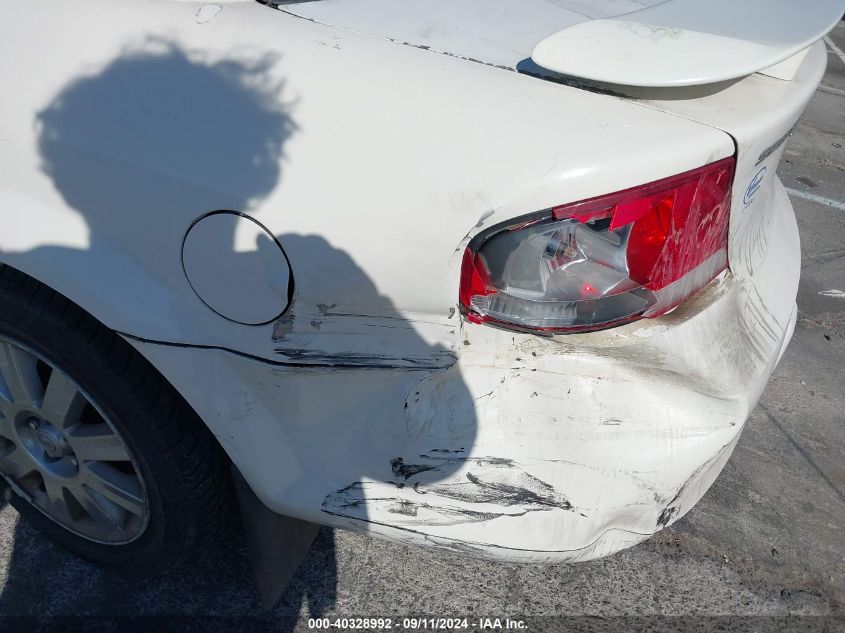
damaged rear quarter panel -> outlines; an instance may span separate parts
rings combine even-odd
[[[786,328],[770,343],[750,315],[767,314],[766,298],[751,283],[729,276],[714,282],[687,304],[660,319],[584,335],[544,338],[467,324],[457,326],[461,344],[456,362],[440,368],[361,369],[330,367],[275,367],[215,350],[190,350],[181,360],[168,354],[160,362],[173,365],[174,375],[186,375],[185,390],[240,468],[269,508],[292,516],[467,555],[505,560],[542,561],[587,560],[636,543],[683,515],[708,488],[729,456],[745,421],[776,361]],[[797,255],[773,251],[763,264],[771,275],[798,265]],[[241,385],[243,397],[197,390],[202,382]],[[782,223],[792,213],[787,201],[781,197],[771,210]],[[153,356],[163,353],[154,346],[144,352]],[[189,376],[203,367],[202,378]]]
[[[15,86],[4,105],[0,149],[0,203],[19,211],[11,228],[0,233],[0,258],[54,287],[123,335],[166,376],[201,416],[262,501],[275,511],[302,519],[492,558],[527,560],[573,560],[599,555],[638,541],[683,513],[715,476],[774,362],[783,321],[779,313],[765,340],[757,323],[772,313],[768,287],[725,282],[665,319],[590,335],[546,339],[463,324],[455,311],[462,244],[475,230],[519,215],[657,180],[732,154],[731,138],[715,129],[632,103],[315,24],[251,3],[229,3],[200,25],[192,3],[27,0],[25,16],[3,3],[0,22],[17,24],[8,34],[17,56],[40,59],[39,72],[18,83],[12,64],[0,68],[0,78]],[[122,60],[126,47],[147,47],[149,33],[163,33],[192,66],[237,60],[241,49],[269,60],[267,80],[282,87],[280,102],[295,125],[278,163],[280,176],[259,196],[234,196],[217,182],[194,183],[177,165],[164,175],[158,163],[115,154],[102,137],[87,136],[89,164],[109,167],[146,194],[144,210],[158,210],[160,224],[143,215],[135,233],[87,226],[42,168],[34,116],[79,76],[87,80]],[[241,205],[277,237],[289,257],[296,283],[294,306],[273,325],[250,327],[220,320],[195,298],[179,265],[179,240],[195,218],[207,211]],[[776,249],[756,266],[770,278],[788,270],[793,261]],[[58,35],[68,55],[44,57],[47,39]],[[44,255],[47,236],[69,247]],[[99,240],[80,268],[90,231]],[[93,15],[111,28],[88,29]],[[144,284],[113,274],[128,269]],[[131,5],[145,7],[129,20],[126,12]]]

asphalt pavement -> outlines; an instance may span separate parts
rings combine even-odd
[[[487,616],[491,617],[594,616],[593,622],[619,628],[650,625],[653,615],[687,616],[685,626],[714,615],[734,618],[708,621],[730,629],[739,622],[755,626],[778,621],[788,629],[845,630],[845,620],[807,617],[800,620],[771,620],[787,616],[845,616],[845,283],[845,26],[841,24],[828,39],[829,67],[823,83],[788,143],[780,174],[791,193],[802,237],[802,278],[798,298],[799,316],[794,338],[745,429],[729,464],[700,503],[683,519],[637,547],[597,561],[573,565],[520,565],[483,562],[392,544],[341,531],[322,529],[296,580],[273,611],[261,609],[240,533],[234,528],[217,554],[195,567],[154,580],[129,578],[100,570],[64,552],[23,522],[9,506],[0,508],[0,617],[0,629],[16,630],[33,621],[7,618],[34,615],[47,624],[56,616],[73,616],[80,620],[52,620],[71,627],[112,622],[116,630],[125,630],[137,616],[168,616],[144,622],[144,627],[229,631],[261,627],[273,630],[307,630],[309,617],[345,617],[369,615]],[[552,628],[553,619],[530,620],[535,630]]]

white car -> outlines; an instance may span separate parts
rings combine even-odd
[[[508,561],[583,561],[635,545],[685,514],[718,476],[793,332],[800,263],[797,223],[776,171],[786,140],[823,75],[826,58],[822,37],[843,16],[842,0],[411,0],[216,0],[5,0],[0,8],[0,465],[10,501],[25,517],[71,551],[103,564],[157,573],[211,548],[228,517],[234,480],[240,481],[248,533],[262,548],[284,549],[295,527],[268,535],[257,516],[288,517],[288,526],[321,524],[471,556]]]

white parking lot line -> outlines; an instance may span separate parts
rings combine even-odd
[[[845,96],[845,90],[838,89],[824,84],[821,84],[818,89],[818,91],[838,96]]]
[[[807,191],[787,187],[786,190],[789,195],[831,207],[841,211],[845,211],[845,202],[814,194]]]
[[[845,64],[845,54],[832,40],[829,36],[825,36],[824,40],[832,52],[833,52],[839,57],[841,61]]]

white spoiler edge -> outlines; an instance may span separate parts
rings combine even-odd
[[[663,3],[612,19],[601,19],[584,22],[557,32],[538,43],[532,53],[532,60],[541,67],[562,74],[610,84],[650,87],[673,87],[698,85],[736,79],[759,72],[783,79],[791,79],[806,54],[806,49],[825,35],[843,18],[845,0],[670,0]]]

